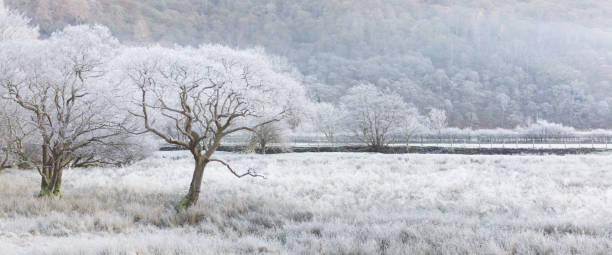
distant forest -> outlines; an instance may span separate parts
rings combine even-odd
[[[68,24],[95,23],[106,25],[124,42],[193,45],[204,43],[217,43],[239,48],[262,47],[269,53],[284,57],[298,69],[310,96],[317,101],[333,102],[355,84],[368,83],[399,93],[406,101],[425,113],[434,108],[447,110],[449,126],[487,128],[501,127],[510,128],[543,119],[579,128],[612,128],[612,1],[584,0],[454,0],[166,0],[4,0],[5,4],[28,15],[46,36]]]

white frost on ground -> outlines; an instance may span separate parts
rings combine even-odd
[[[173,213],[173,204],[185,193],[189,183],[193,164],[185,152],[160,152],[153,157],[126,168],[71,169],[64,174],[64,198],[58,202],[35,199],[39,181],[36,172],[10,169],[0,175],[0,254],[245,254],[260,253],[283,254],[415,254],[430,253],[531,254],[612,253],[612,157],[608,155],[564,156],[488,156],[340,153],[317,153],[262,155],[218,153],[238,170],[254,167],[266,175],[268,179],[250,178],[236,179],[219,164],[207,168],[199,206],[181,214]]]

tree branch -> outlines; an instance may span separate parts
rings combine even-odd
[[[217,162],[223,164],[232,174],[238,178],[241,178],[247,176],[256,177],[260,177],[264,179],[268,179],[263,175],[261,175],[256,172],[253,168],[249,168],[246,173],[242,174],[238,174],[229,164],[221,160],[217,159],[209,159],[210,162]]]

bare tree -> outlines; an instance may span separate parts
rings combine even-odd
[[[408,109],[407,108],[403,131],[406,141],[407,149],[410,145],[410,142],[415,135],[426,133],[427,129],[428,120],[426,116],[422,116],[418,111],[418,109],[412,107]]]
[[[104,74],[103,66],[105,58],[112,55],[118,43],[104,27],[75,26],[54,34],[49,40],[30,42],[4,43],[5,50],[1,51],[5,60],[2,70],[1,85],[7,92],[4,98],[21,107],[26,115],[26,123],[36,131],[35,136],[39,139],[40,157],[32,157],[26,159],[35,167],[42,178],[40,196],[60,198],[62,194],[62,177],[64,169],[72,162],[75,153],[95,143],[103,144],[111,137],[124,133],[121,125],[124,121],[117,112],[112,112],[112,105],[104,93],[107,88],[100,88]]]
[[[14,137],[11,127],[12,124],[10,120],[4,116],[1,116],[0,122],[0,173],[7,168],[11,168],[14,164],[14,155],[13,151]]]
[[[26,162],[25,158],[31,158],[27,155],[27,151],[25,145],[30,137],[33,130],[29,130],[27,126],[23,126],[24,121],[20,117],[22,113],[18,106],[11,104],[5,100],[1,100],[0,103],[0,147],[0,172],[5,169],[17,166],[24,166],[23,163]]]
[[[0,170],[0,174],[4,169],[12,167],[13,164],[12,159],[12,155],[13,157],[11,146],[13,143],[13,137],[14,137],[11,126],[12,126],[12,122],[8,114],[5,114],[5,111],[0,111]],[[0,105],[4,109],[4,105]]]
[[[255,129],[251,136],[250,141],[251,146],[255,148],[255,151],[262,154],[266,154],[269,144],[274,143],[278,143],[282,142],[281,129],[274,124],[276,123],[270,123],[265,125],[260,126]]]
[[[246,173],[239,173],[223,160],[212,157],[221,144],[222,138],[238,132],[255,132],[258,128],[282,119],[291,108],[291,99],[295,93],[301,91],[301,87],[295,82],[272,70],[265,56],[249,52],[237,52],[228,48],[212,46],[204,46],[199,49],[166,49],[162,48],[134,49],[126,53],[127,69],[130,82],[139,91],[140,97],[135,101],[139,110],[131,112],[143,120],[145,130],[158,136],[168,143],[190,151],[195,163],[193,174],[188,193],[176,205],[177,210],[189,207],[197,203],[201,189],[204,170],[209,163],[214,162],[224,165],[235,177],[254,176],[262,176],[250,168]]]
[[[133,135],[127,132],[110,137],[103,143],[94,143],[74,153],[72,158],[71,167],[76,167],[111,166],[124,166],[146,158],[159,148],[157,143],[149,136],[145,135]],[[131,131],[131,129],[125,131]]]
[[[2,173],[4,169],[12,167],[9,162],[9,157],[10,155],[6,149],[2,158],[0,158],[1,162],[0,163],[0,173]]]
[[[19,113],[9,105],[5,100],[0,106],[0,131],[0,172],[7,168],[13,167],[17,162],[18,157],[24,135],[20,132],[19,122],[14,119]],[[29,40],[36,39],[39,35],[38,28],[29,26],[30,19],[12,10],[6,9],[0,0],[0,42],[6,41],[23,40]]]
[[[337,132],[340,130],[341,126],[342,112],[335,105],[327,103],[318,103],[314,105],[310,116],[312,123],[318,132],[322,133],[330,144],[333,146],[335,146]]]
[[[348,94],[341,98],[342,107],[345,114],[345,123],[349,129],[353,129],[358,138],[364,143],[370,146],[376,150],[381,150],[387,145],[392,138],[393,133],[399,132],[406,116],[405,112],[407,106],[402,97],[394,93],[382,91],[371,84],[365,84],[356,86],[350,89]]]
[[[429,117],[428,122],[429,125],[431,130],[436,132],[440,141],[441,144],[442,141],[442,130],[447,127],[448,124],[447,119],[446,112],[443,110],[432,108],[429,113]]]

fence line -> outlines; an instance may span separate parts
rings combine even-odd
[[[612,137],[524,137],[499,137],[487,136],[465,137],[445,136],[441,137],[427,136],[414,136],[408,139],[393,138],[388,146],[446,147],[455,148],[506,148],[510,149],[514,148],[519,149],[567,149],[582,148],[605,149],[612,149]],[[283,143],[270,144],[274,146],[301,147],[322,147],[361,146],[365,144],[353,136],[338,136],[332,145],[325,137],[319,136],[293,136],[286,138]],[[228,137],[228,139],[224,139],[224,145],[247,145],[247,139],[243,137]]]

